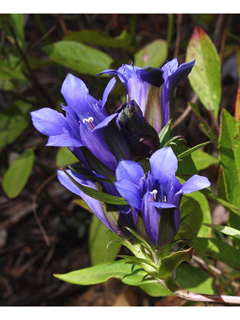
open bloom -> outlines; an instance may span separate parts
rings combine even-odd
[[[149,159],[150,165],[150,171],[145,174],[142,167],[136,162],[129,160],[124,160],[120,161],[116,170],[116,179],[115,186],[122,197],[128,202],[132,209],[132,220],[137,230],[145,237],[147,241],[159,247],[171,242],[179,229],[180,221],[180,216],[179,207],[182,194],[188,194],[194,191],[200,190],[210,186],[209,180],[205,177],[194,175],[182,185],[175,176],[178,166],[178,161],[171,147],[165,147],[155,152]],[[141,219],[145,227],[145,231],[143,231]]]
[[[49,136],[47,146],[68,147],[84,165],[100,174],[104,174],[108,171],[114,172],[119,159],[130,159],[130,150],[126,141],[113,121],[109,121],[115,116],[109,116],[104,108],[109,94],[115,85],[116,79],[110,80],[103,94],[102,100],[98,101],[90,95],[85,83],[80,79],[71,74],[68,74],[62,86],[61,92],[65,99],[67,105],[62,107],[66,115],[50,108],[44,108],[31,112],[32,121],[35,128],[43,134]],[[97,126],[104,122],[108,118],[107,125]],[[98,126],[97,130],[94,129]]]
[[[187,76],[191,71],[195,61],[184,63],[178,67],[178,62],[176,58],[165,64],[162,68],[151,68],[153,67],[140,68],[136,66],[124,64],[118,70],[109,69],[102,72],[99,74],[104,74],[117,75],[124,86],[125,86],[128,98],[128,103],[131,99],[135,101],[141,109],[145,118],[155,129],[159,133],[162,128],[167,124],[170,119],[170,108],[172,108],[174,94],[177,87]]]

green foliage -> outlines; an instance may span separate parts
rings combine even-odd
[[[34,161],[34,153],[32,149],[31,149],[24,151],[18,158],[13,161],[8,169],[4,175],[2,185],[5,192],[8,196],[10,198],[14,198],[18,196],[26,184],[29,177],[31,173]]]
[[[93,215],[89,231],[89,248],[91,261],[92,265],[97,265],[102,263],[111,262],[115,260],[118,253],[121,247],[121,238],[117,235],[108,230],[95,215]]]
[[[167,52],[168,48],[167,43],[166,41],[161,39],[157,39],[144,47],[136,53],[135,52],[134,59],[134,64],[142,68],[149,66],[158,68],[162,66],[166,61],[167,57]],[[158,54],[155,53],[158,52]]]
[[[74,41],[66,41],[62,40],[53,44],[50,44],[42,48],[45,53],[55,62],[66,67],[83,74],[95,75],[106,69],[108,69],[113,61],[111,57],[105,53],[99,50],[82,43]]]
[[[124,30],[123,30],[119,36],[113,37],[112,37],[107,33],[99,29],[95,29],[87,30],[89,29],[85,29],[81,30],[75,31],[70,31],[64,36],[63,40],[68,41],[75,41],[80,42],[87,43],[91,45],[96,45],[104,47],[122,48],[126,48],[130,47],[131,43],[131,38],[129,34]]]
[[[199,27],[195,27],[195,28],[189,43],[186,56],[186,61],[190,61],[194,59],[196,61],[193,69],[189,76],[189,80],[195,92],[199,98],[206,109],[212,112],[215,118],[217,118],[219,112],[221,96],[221,68],[220,59],[216,49],[209,36],[205,33],[203,29]]]
[[[7,145],[13,143],[23,132],[28,126],[30,121],[30,116],[29,111],[31,110],[31,106],[30,104],[20,100],[18,100],[14,102],[14,103],[1,113],[0,122],[0,148],[2,148]]]

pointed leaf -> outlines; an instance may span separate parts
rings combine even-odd
[[[215,118],[217,119],[220,106],[221,94],[221,68],[220,59],[216,48],[213,43],[209,37],[202,28],[197,26],[194,30],[189,43],[186,56],[186,61],[190,61],[195,59],[195,65],[192,71],[189,75],[189,80],[192,87],[195,92],[206,109],[212,112]]]
[[[74,184],[83,192],[87,195],[95,199],[103,202],[106,203],[121,205],[125,205],[128,203],[121,197],[113,196],[104,192],[88,187],[85,186],[78,183],[68,174],[66,170],[62,169],[65,173]]]
[[[151,281],[146,279],[147,274],[143,269],[138,266],[127,263],[126,264],[127,260],[121,259],[123,260],[118,260],[113,262],[101,264],[96,266],[91,267],[70,272],[65,274],[55,274],[54,276],[59,279],[67,282],[79,285],[92,285],[104,282],[111,278],[116,278],[127,284],[136,285],[141,285],[145,278],[147,283],[147,281]]]
[[[236,126],[240,125],[236,121],[234,117],[229,114],[224,108],[221,115],[221,121],[218,152],[219,158],[223,171],[223,177],[225,185],[226,196],[229,203],[239,208],[240,208],[240,201],[239,192],[240,188],[239,167],[239,160],[240,154],[239,148],[235,148],[239,145],[239,141],[238,126],[236,130]],[[233,212],[230,212],[229,222],[229,226],[240,229],[240,217]]]
[[[207,142],[202,143],[193,147],[188,149],[177,156],[178,159],[180,159],[186,156],[199,149],[210,143],[211,143],[211,141],[207,141]]]
[[[159,278],[163,280],[166,280],[173,277],[173,273],[176,268],[184,261],[186,261],[190,262],[192,258],[193,253],[193,249],[192,247],[188,249],[187,250],[175,252],[172,254],[162,259],[161,264],[159,270]]]
[[[221,232],[229,236],[231,236],[237,239],[240,239],[240,231],[236,229],[226,226],[213,224],[203,223],[204,225],[213,229]]]

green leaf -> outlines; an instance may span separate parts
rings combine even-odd
[[[8,169],[5,174],[3,178],[2,184],[4,192],[6,193],[9,198],[14,198],[18,196],[26,184],[29,177],[31,173],[34,161],[34,153],[32,149],[29,149],[22,153],[17,159],[13,161]]]
[[[95,75],[106,69],[108,69],[113,60],[110,56],[103,52],[82,43],[79,43],[75,41],[60,41],[43,47],[43,51],[55,62],[83,74]]]
[[[168,281],[168,279],[172,279],[174,270],[184,261],[186,261],[190,262],[192,258],[193,253],[193,249],[192,247],[186,250],[175,252],[168,256],[162,259],[159,271],[158,277],[163,280],[166,281]]]
[[[168,48],[167,41],[161,39],[157,39],[144,47],[137,52],[134,56],[134,65],[138,66],[142,68],[149,66],[158,68],[162,66],[166,61],[168,52]]]
[[[0,60],[0,79],[3,80],[15,79],[22,80],[26,80],[26,77],[19,71],[14,69],[5,62]]]
[[[181,224],[178,232],[174,240],[181,239],[185,239],[189,240],[193,239],[197,236],[205,236],[205,237],[210,235],[209,229],[203,226],[202,227],[202,222],[211,223],[211,213],[208,202],[204,195],[198,191],[192,193],[188,195],[183,195],[180,206],[180,210],[181,218],[186,217]]]
[[[119,252],[121,245],[120,241],[122,240],[117,234],[113,233],[93,214],[90,227],[89,234],[89,245],[90,257],[92,265],[97,265],[103,263],[110,262],[114,261],[116,257]]]
[[[221,232],[229,236],[231,236],[235,238],[240,240],[240,231],[236,229],[226,226],[213,224],[204,223],[202,223],[208,227],[212,228],[213,229]]]
[[[101,191],[88,187],[85,186],[78,183],[63,169],[63,170],[65,173],[74,184],[83,192],[87,195],[93,198],[103,202],[105,203],[121,205],[126,205],[127,203],[122,197],[114,196],[111,195]]]
[[[66,167],[68,165],[74,164],[78,162],[80,162],[79,161],[69,149],[68,147],[61,147],[63,148],[59,148],[59,149],[56,156],[56,163],[58,167]]]
[[[189,80],[192,87],[198,97],[206,109],[212,112],[215,118],[217,119],[219,111],[220,106],[221,94],[221,68],[220,59],[217,51],[213,43],[209,37],[198,25],[194,30],[189,43],[187,50],[186,57],[186,61],[190,61],[195,59],[195,63],[194,67],[192,71],[189,75]]]
[[[24,44],[24,27],[23,18],[23,14],[11,14],[10,17],[11,17],[11,21],[13,25],[13,27],[16,37],[18,41],[19,46],[23,48]]]
[[[160,130],[159,134],[160,148],[162,148],[166,142],[167,143],[169,141],[171,128],[172,123],[172,119],[170,119],[168,123]]]
[[[0,122],[0,148],[2,148],[8,144],[10,144],[15,141],[16,138],[28,127],[30,119],[30,115],[29,112],[31,109],[31,105],[21,100],[18,100],[1,113]]]
[[[214,294],[214,290],[213,287],[214,283],[214,279],[210,276],[203,270],[197,267],[195,267],[188,263],[182,263],[177,269],[176,274],[177,272],[177,276],[176,281],[180,286],[181,287],[195,293]]]
[[[224,182],[227,201],[236,207],[240,208],[240,200],[239,193],[240,187],[239,174],[237,164],[240,164],[236,160],[235,156],[239,157],[239,150],[235,149],[239,139],[236,134],[236,125],[239,125],[234,118],[223,108],[221,116],[221,121],[218,152],[219,158],[222,168]],[[231,211],[229,219],[229,226],[234,227],[240,229],[240,217]]]
[[[240,251],[236,248],[226,243],[221,241],[220,239],[210,238],[198,238],[198,237],[193,240],[194,250],[195,254],[199,255],[200,256],[204,259],[207,257],[213,258],[217,260],[219,260],[223,262],[231,267],[239,269],[240,267]]]
[[[199,110],[196,104],[189,102],[189,104],[197,117],[198,117],[200,127],[204,134],[217,145],[218,143],[218,138],[211,128],[209,126],[203,119],[200,114]]]
[[[152,278],[146,279],[147,272],[138,266],[127,263],[126,259],[123,259],[112,262],[98,265],[87,268],[74,271],[64,274],[55,274],[54,276],[59,279],[67,282],[79,285],[92,285],[104,282],[113,277],[121,280],[123,283],[131,285],[140,285],[144,282],[149,283],[147,282],[152,282]]]
[[[226,208],[227,210],[231,210],[232,211],[238,215],[240,215],[240,208],[237,207],[233,205],[224,199],[221,198],[214,195],[210,188],[207,188],[200,191],[200,192],[206,196],[209,199],[220,204]]]
[[[218,166],[219,164],[219,160],[211,155],[203,151],[199,150],[195,151],[191,154],[191,156],[193,161],[196,167],[197,171],[200,171],[205,169],[212,165],[214,166]]]
[[[235,161],[236,167],[238,179],[239,183],[240,181],[240,118],[239,118],[235,125],[234,132],[233,145],[234,143],[233,150]]]
[[[191,154],[193,152],[201,148],[202,147],[206,146],[207,144],[211,143],[211,141],[207,141],[207,142],[202,143],[191,148],[190,148],[183,152],[178,155],[177,158],[180,159],[186,156]]]
[[[181,159],[178,159],[178,169],[176,173],[176,175],[186,180],[188,178],[193,175],[198,173],[195,166],[193,162],[190,154]],[[176,156],[177,156],[186,151],[187,149],[186,145],[181,140],[177,140],[172,144],[171,145],[172,148]]]
[[[186,289],[192,292],[199,293],[210,294],[214,294],[213,283],[214,279],[210,276],[203,270],[199,268],[195,267],[188,263],[181,263],[177,269],[176,276],[176,281],[181,287]],[[143,290],[149,295],[154,297],[175,295],[165,288],[158,282],[154,282],[150,283],[143,284],[139,287]]]
[[[124,29],[119,36],[113,38],[110,35],[99,29],[81,29],[83,30],[73,31],[68,31],[65,35],[63,39],[65,41],[75,41],[87,43],[93,45],[95,45],[107,47],[122,48],[126,48],[130,46],[131,44],[131,37]]]

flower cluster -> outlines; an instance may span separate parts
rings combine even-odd
[[[108,114],[106,107],[107,98],[114,87],[117,80],[114,76],[106,86],[101,100],[97,100],[91,96],[84,82],[71,74],[68,74],[62,86],[61,92],[66,102],[62,107],[65,115],[49,108],[44,108],[31,113],[33,124],[38,131],[48,136],[47,146],[68,147],[79,160],[79,165],[70,168],[65,171],[58,170],[58,178],[60,183],[72,192],[82,197],[96,216],[113,232],[117,233],[125,239],[129,236],[126,231],[126,227],[133,229],[152,245],[159,247],[172,242],[179,228],[180,222],[180,216],[179,207],[182,194],[188,193],[208,187],[210,184],[207,178],[196,175],[192,177],[182,185],[175,176],[178,166],[178,161],[171,147],[160,148],[158,135],[163,127],[169,122],[173,104],[175,91],[180,82],[186,78],[194,65],[193,61],[178,66],[178,61],[174,59],[160,68],[141,68],[131,65],[123,65],[117,70],[107,69],[100,74],[116,75],[126,88],[126,101],[112,114]],[[113,196],[125,199],[125,204],[119,203],[108,206],[81,190],[80,185]]]

